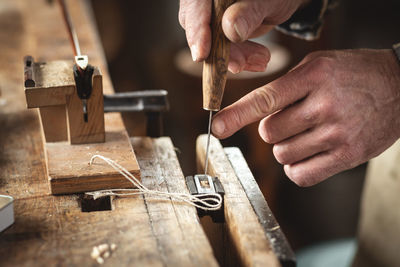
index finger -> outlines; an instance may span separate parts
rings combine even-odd
[[[236,102],[222,110],[213,117],[212,130],[215,136],[219,138],[227,138],[246,125],[259,120],[280,110],[306,97],[310,90],[309,83],[307,83],[305,72],[307,66],[299,66],[299,67],[274,81],[253,91],[246,95]]]

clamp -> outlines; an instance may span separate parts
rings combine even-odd
[[[205,174],[197,174],[193,176],[188,176],[184,179],[186,179],[186,184],[189,190],[190,194],[200,198],[205,194],[215,193],[220,194],[223,200],[225,191],[218,177],[213,177],[209,175]],[[212,221],[216,223],[221,223],[225,222],[224,211],[224,203],[223,201],[220,209],[216,210],[207,211],[199,208],[197,208],[198,216],[202,217],[207,215],[211,217]]]

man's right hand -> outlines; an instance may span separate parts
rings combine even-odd
[[[232,41],[230,60],[228,68],[232,73],[238,73],[244,70],[251,71],[263,71],[265,70],[270,58],[269,50],[263,46],[254,42],[248,41],[248,39],[257,37],[266,33],[276,25],[283,23],[296,11],[299,6],[307,0],[239,0],[227,9],[223,15],[222,24],[223,30],[227,38]],[[182,27],[185,29],[187,41],[192,53],[192,57],[194,61],[201,61],[207,58],[210,51],[211,43],[211,31],[210,27],[211,9],[212,0],[180,0],[179,21]]]

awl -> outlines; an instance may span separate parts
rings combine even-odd
[[[211,25],[212,36],[211,49],[208,58],[204,61],[203,68],[203,109],[208,110],[209,112],[208,134],[207,143],[204,174],[207,174],[208,166],[208,159],[211,129],[212,115],[213,111],[218,111],[220,108],[226,82],[230,50],[230,41],[225,36],[222,29],[222,19],[224,12],[235,0],[213,0],[212,7]]]

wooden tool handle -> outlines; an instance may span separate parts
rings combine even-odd
[[[229,59],[230,45],[230,41],[225,36],[222,29],[222,19],[224,12],[235,0],[213,0],[211,24],[212,38],[211,50],[209,56],[205,61],[203,65],[203,108],[206,110],[218,111],[220,108],[225,86]]]

